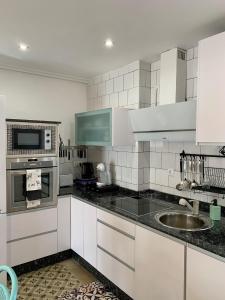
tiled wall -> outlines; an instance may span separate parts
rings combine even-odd
[[[186,192],[180,192],[175,188],[180,179],[179,166],[180,152],[184,150],[189,153],[218,154],[219,148],[212,146],[196,146],[195,143],[179,143],[146,142],[142,143],[138,143],[132,147],[103,148],[92,147],[89,151],[89,160],[94,162],[105,161],[110,168],[113,176],[114,182],[122,186],[136,190],[140,190],[148,188],[208,202],[215,197],[220,198],[219,202],[225,206],[225,201],[222,195],[208,193]],[[160,82],[160,61],[156,61],[150,65],[142,62],[135,62],[118,70],[113,71],[93,79],[90,83],[88,95],[88,110],[106,107],[119,106],[131,108],[137,108],[149,106],[154,106],[159,104]],[[197,77],[198,55],[198,47],[187,50],[187,75],[186,96],[187,100],[197,100]],[[211,159],[208,163],[212,166],[225,165],[225,159]],[[173,175],[169,174],[169,169],[173,170]]]
[[[136,61],[121,68],[96,77],[91,80],[88,89],[88,110],[110,107],[124,107],[134,109],[150,106],[150,87],[151,79],[150,64],[140,61]],[[93,147],[89,148],[89,152],[88,159],[96,163],[101,162],[105,162],[111,171],[113,182],[121,186],[136,190],[141,190],[149,187],[149,143],[136,143],[135,145],[127,147],[115,147],[111,148],[101,147]]]

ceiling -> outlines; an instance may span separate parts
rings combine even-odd
[[[197,45],[198,40],[225,30],[225,0],[219,0],[83,0],[0,0],[0,66],[7,66],[12,69],[35,70],[41,72],[60,74],[73,78],[82,79],[114,69],[138,59],[146,60],[151,62],[159,58],[159,53],[176,46],[187,49]],[[30,44],[30,50],[25,53],[18,50],[17,44],[22,41]],[[115,46],[111,49],[105,49],[104,40],[109,37],[113,39]]]

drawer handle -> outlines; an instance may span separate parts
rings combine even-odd
[[[97,219],[97,223],[98,222],[118,232],[133,240],[135,240],[135,237],[115,227],[99,219]]]
[[[135,271],[135,268],[132,267],[117,257],[105,249],[99,245],[97,245],[98,248],[110,256],[116,260],[120,263],[127,267],[128,268],[133,271]]]
[[[36,234],[23,237],[7,241],[7,243],[11,243],[16,242],[18,241],[27,239],[43,235],[52,233],[57,232],[57,229],[49,231],[48,231],[41,233]]]

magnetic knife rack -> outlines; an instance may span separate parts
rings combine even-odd
[[[225,146],[220,149],[220,151],[221,155],[212,155],[192,153],[187,153],[183,150],[180,154],[180,158],[181,160],[185,158],[187,159],[188,157],[192,159],[193,158],[199,157],[199,159],[203,159],[203,172],[202,177],[203,175],[203,181],[204,181],[206,177],[209,182],[210,180],[210,184],[202,184],[192,189],[194,190],[208,192],[214,193],[225,194],[225,169],[223,168],[205,167],[205,159],[210,158],[225,158]],[[180,171],[181,173],[181,169],[180,167]]]

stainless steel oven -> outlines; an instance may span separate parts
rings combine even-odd
[[[7,213],[13,212],[20,211],[28,209],[27,203],[38,202],[35,200],[38,200],[39,205],[35,207],[43,207],[54,206],[57,204],[58,184],[58,161],[57,157],[42,157],[38,158],[17,158],[7,159]],[[27,170],[41,170],[41,189],[28,192],[26,186],[27,174]]]

